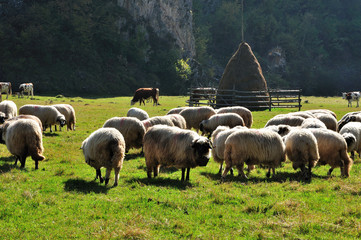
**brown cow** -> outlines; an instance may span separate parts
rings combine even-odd
[[[159,102],[159,89],[157,88],[141,88],[137,89],[132,100],[131,101],[131,105],[133,105],[137,102],[139,101],[141,106],[142,103],[145,105],[145,100],[149,98],[152,98],[153,100],[153,106],[155,105],[159,105],[158,100]]]

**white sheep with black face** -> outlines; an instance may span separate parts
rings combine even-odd
[[[345,140],[347,144],[347,145],[348,152],[351,152],[351,158],[354,159],[354,155],[356,151],[360,157],[361,151],[361,122],[348,122],[348,123],[344,125],[340,131],[340,133]]]
[[[122,135],[117,129],[113,128],[100,128],[92,133],[89,137],[84,140],[82,144],[82,148],[86,163],[92,167],[96,169],[96,179],[99,177],[101,184],[103,181],[100,168],[105,166],[106,170],[105,182],[106,186],[109,182],[111,170],[114,169],[115,175],[114,186],[118,186],[119,173],[122,167],[123,162],[125,154],[125,143],[124,139]]]
[[[51,105],[53,106],[62,114],[64,115],[66,122],[67,126],[67,130],[75,130],[76,118],[75,111],[73,107],[69,104],[54,104],[56,105]],[[56,124],[55,126],[55,130],[57,130]],[[61,132],[61,128],[60,126],[60,130]]]
[[[146,162],[148,179],[149,177],[150,179],[153,171],[155,177],[158,175],[160,166],[182,168],[182,176],[181,181],[188,181],[189,179],[190,168],[194,168],[198,166],[206,166],[210,157],[211,141],[205,137],[199,136],[195,131],[181,129],[177,127],[173,127],[162,125],[157,125],[150,128],[144,136],[143,144],[144,154]],[[184,175],[187,168],[187,176]]]

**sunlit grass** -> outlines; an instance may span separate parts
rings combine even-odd
[[[300,174],[293,170],[290,163],[286,162],[282,168],[277,169],[275,178],[266,179],[266,170],[259,167],[250,174],[250,179],[246,181],[237,177],[228,176],[226,183],[220,183],[218,172],[218,164],[211,160],[207,166],[191,169],[190,182],[180,183],[181,174],[179,170],[163,169],[157,179],[147,179],[144,157],[140,155],[140,150],[130,150],[120,173],[119,187],[111,188],[114,178],[112,173],[109,186],[105,186],[93,181],[95,177],[95,170],[86,164],[80,148],[82,141],[92,132],[102,126],[107,119],[116,116],[125,116],[130,106],[130,97],[107,98],[97,99],[41,97],[36,96],[34,100],[11,97],[18,107],[28,103],[38,104],[67,103],[72,104],[77,114],[76,131],[48,132],[44,135],[45,161],[39,163],[39,171],[34,169],[34,162],[28,157],[24,170],[13,167],[14,159],[9,153],[4,145],[0,145],[0,236],[4,239],[68,239],[72,238],[89,239],[182,239],[186,238],[199,239],[232,239],[236,238],[253,239],[259,238],[324,239],[353,239],[361,237],[361,211],[359,206],[361,191],[361,177],[360,160],[357,156],[349,178],[345,179],[341,178],[339,169],[334,170],[331,178],[327,177],[328,166],[315,167],[313,179],[310,183],[302,183]],[[347,108],[347,103],[339,97],[322,98],[318,97],[301,97],[309,103],[302,103],[302,110],[321,108],[333,110],[340,119],[345,112],[358,110],[354,108]],[[172,108],[185,105],[187,97],[161,96],[159,106],[153,106],[149,103],[141,107],[151,116],[164,115]],[[274,115],[296,110],[275,109],[271,111],[253,112],[255,128],[261,128]]]

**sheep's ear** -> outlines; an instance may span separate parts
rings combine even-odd
[[[197,141],[197,139],[196,139],[192,141],[192,145],[191,146],[192,148],[196,148],[198,144]]]

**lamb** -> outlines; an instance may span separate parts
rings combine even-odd
[[[341,176],[345,177],[349,177],[350,171],[353,163],[352,159],[348,156],[347,151],[347,144],[344,138],[338,133],[328,129],[310,129],[310,130],[317,140],[320,158],[317,165],[324,165],[329,164],[331,167],[328,172],[330,176],[334,168],[340,167],[341,171]]]
[[[173,122],[174,126],[178,127],[182,129],[186,129],[186,123],[185,118],[178,114],[168,114],[165,116],[168,116],[171,120]]]
[[[1,142],[6,144],[7,148],[11,154],[15,155],[16,159],[15,166],[19,158],[21,164],[20,169],[25,167],[26,158],[30,155],[35,162],[35,169],[38,169],[38,162],[44,160],[45,158],[42,154],[44,150],[42,140],[42,131],[37,122],[31,119],[19,119],[15,121],[6,121],[0,128],[0,132]]]
[[[0,112],[3,112],[5,115],[5,120],[17,116],[17,108],[16,104],[12,101],[8,100],[5,100],[0,103]]]
[[[354,159],[354,154],[356,150],[360,157],[361,151],[361,123],[359,122],[350,122],[346,124],[345,124],[343,128],[340,131],[340,133],[346,141],[347,145],[348,152],[351,152],[351,158]]]
[[[70,128],[70,130],[75,130],[76,118],[75,111],[73,107],[69,104],[54,104],[56,105],[51,105],[53,106],[62,114],[64,115],[66,121],[67,127],[67,132]],[[57,130],[57,126],[55,124],[55,130]],[[61,127],[59,127],[60,129],[61,132]]]
[[[114,117],[109,119],[104,123],[103,128],[110,127],[117,129],[123,136],[125,141],[126,146],[125,150],[127,154],[128,152],[131,148],[133,148],[137,149],[142,148],[143,135],[144,136],[146,130],[142,122],[138,119],[134,117]]]
[[[57,124],[58,122],[61,127],[66,124],[65,116],[58,111],[55,107],[51,106],[35,105],[28,104],[19,108],[19,114],[28,115],[33,115],[37,117],[41,120],[43,127],[43,131],[45,131],[48,125],[50,128],[50,132],[52,132],[51,125]]]
[[[267,127],[273,125],[278,125],[282,124],[292,126],[300,126],[303,122],[305,119],[299,116],[293,116],[285,114],[279,114],[281,115],[277,115],[269,120],[266,124],[265,127]]]
[[[205,137],[199,136],[196,132],[189,130],[181,129],[177,127],[173,127],[160,125],[156,125],[149,129],[145,134],[143,142],[144,146],[143,145],[147,169],[147,175],[150,179],[153,171],[155,177],[158,175],[160,166],[182,168],[182,176],[181,181],[189,181],[190,168],[194,168],[198,166],[206,166],[210,157],[211,141]],[[187,168],[187,174],[185,179],[185,172]]]
[[[222,168],[224,160],[224,156],[225,142],[228,136],[234,132],[240,130],[244,129],[243,130],[248,128],[242,126],[238,126],[230,129],[228,126],[218,126],[213,132],[211,137],[211,141],[213,146],[212,151],[212,156],[215,162],[219,163],[220,165],[219,171],[218,174],[222,174]],[[233,170],[231,168],[231,174],[233,174]],[[251,169],[250,167],[249,170]]]
[[[172,114],[178,114],[183,110],[187,108],[188,107],[177,107],[179,108],[174,108],[168,111],[167,115]]]
[[[146,130],[147,132],[149,128],[155,125],[160,125],[175,126],[171,118],[168,117],[170,116],[165,115],[167,116],[158,116],[152,117],[148,119],[142,121],[143,124]]]
[[[309,130],[305,129],[293,129],[285,138],[284,140],[286,148],[286,154],[290,160],[293,164],[294,170],[300,168],[302,173],[306,180],[310,179],[312,174],[311,172],[313,167],[315,167],[318,160],[320,156],[319,155],[317,141],[315,137]],[[306,170],[306,164],[309,167]]]
[[[197,131],[198,132],[200,125],[202,121],[207,119],[216,114],[215,110],[213,108],[206,106],[202,106],[204,107],[189,107],[183,110],[178,114],[182,115],[185,119],[187,124],[187,129],[195,128]]]
[[[304,120],[300,127],[305,129],[316,128],[320,128],[327,129],[326,125],[320,120],[316,118],[309,118]]]
[[[226,113],[235,113],[241,116],[244,121],[245,125],[247,128],[251,128],[251,127],[253,123],[253,119],[252,112],[248,109],[244,107],[240,106],[234,106],[232,107],[223,107],[217,110],[216,109],[217,114]]]
[[[127,113],[127,117],[134,117],[139,119],[140,121],[148,119],[149,117],[148,113],[144,110],[139,108],[133,107],[129,109]]]
[[[106,186],[109,182],[111,170],[114,169],[115,174],[114,181],[114,187],[118,185],[119,173],[122,167],[125,154],[125,143],[124,139],[122,135],[117,129],[113,128],[100,128],[92,133],[90,136],[83,141],[81,149],[82,149],[85,158],[85,162],[92,167],[96,169],[96,174],[95,181],[99,176],[100,183],[103,183],[103,179],[101,175],[101,167],[106,167],[105,184]]]
[[[274,176],[275,174],[275,168],[279,166],[286,160],[285,151],[285,146],[279,134],[270,130],[264,129],[247,129],[249,130],[237,131],[230,135],[225,142],[225,147],[224,156],[226,167],[222,175],[222,181],[224,181],[228,172],[233,166],[237,167],[240,176],[247,178],[243,171],[244,163],[248,165],[259,165],[261,164],[269,168],[269,170],[266,176],[270,178],[271,168]]]
[[[201,122],[199,127],[200,131],[204,134],[209,133],[209,137],[215,129],[220,125],[227,126],[231,128],[235,127],[236,126],[245,126],[245,124],[242,118],[238,114],[234,113],[225,113],[221,114],[217,114],[212,116],[208,119]]]

